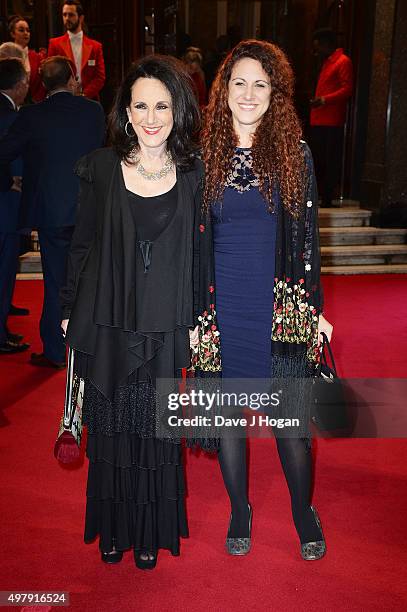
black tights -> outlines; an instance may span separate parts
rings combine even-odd
[[[248,537],[248,519],[249,515],[248,510],[247,483],[246,450],[246,437],[240,438],[221,438],[220,447],[218,456],[224,482],[226,488],[231,502],[231,510],[232,518],[229,533],[230,537]]]
[[[315,522],[314,516],[310,507],[310,500],[312,465],[311,453],[305,440],[297,438],[276,438],[277,447],[281,463],[290,493],[293,520],[301,543],[320,540],[321,533]],[[229,537],[248,537],[248,508],[247,485],[246,456],[246,438],[223,438],[221,442],[219,453],[219,461],[224,481],[231,503],[232,520],[230,526]]]

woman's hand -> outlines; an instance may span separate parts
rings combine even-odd
[[[63,334],[64,338],[65,337],[69,321],[69,319],[65,319],[61,321],[61,327]]]
[[[327,337],[329,342],[331,342],[333,327],[325,318],[322,314],[320,316],[319,314],[318,331],[318,344],[320,345],[323,341],[322,333],[325,333]]]
[[[190,343],[190,347],[191,349],[197,346],[199,343],[198,326],[196,326],[193,330],[189,330]]]

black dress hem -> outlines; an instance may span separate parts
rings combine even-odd
[[[141,438],[136,434],[122,432],[112,436],[101,434],[89,434],[88,439],[87,452],[89,464],[84,542],[89,543],[99,537],[99,546],[102,551],[107,552],[111,551],[114,545],[117,550],[152,550],[167,549],[175,556],[179,555],[180,547],[179,538],[188,536],[188,532],[184,500],[185,496],[185,485],[181,445],[163,440]]]

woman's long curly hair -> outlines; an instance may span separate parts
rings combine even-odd
[[[270,78],[271,86],[270,104],[255,132],[252,143],[253,170],[259,179],[259,189],[269,206],[270,210],[274,209],[273,188],[278,187],[283,206],[295,217],[299,214],[304,190],[305,176],[305,163],[304,150],[301,144],[302,129],[293,104],[294,78],[293,71],[285,54],[278,46],[264,41],[254,40],[247,40],[241,42],[228,54],[218,72],[211,90],[210,99],[205,114],[204,126],[202,134],[202,153],[206,168],[206,182],[203,205],[206,211],[212,203],[222,200],[225,185],[238,142],[238,137],[234,130],[231,112],[228,103],[228,88],[233,68],[238,61],[244,58],[256,59]]]

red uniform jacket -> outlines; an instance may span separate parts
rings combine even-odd
[[[84,33],[83,37],[82,54],[81,79],[83,94],[87,97],[95,100],[99,100],[99,93],[103,86],[105,81],[105,69],[102,46],[101,43],[89,38]],[[56,55],[66,56],[75,64],[68,33],[58,38],[51,38],[49,42],[48,57]]]
[[[30,49],[28,52],[28,56],[30,65],[30,83],[29,85],[31,97],[34,102],[39,102],[43,100],[46,95],[46,91],[42,83],[41,78],[39,72],[40,63],[46,58],[46,50],[42,49],[38,52]]]
[[[326,59],[322,66],[317,85],[315,97],[323,97],[325,100],[325,104],[319,107],[311,109],[310,124],[313,126],[343,126],[346,119],[346,110],[347,102],[352,94],[353,82],[353,72],[351,59],[345,55],[342,48],[338,48]]]
[[[203,77],[199,72],[195,72],[190,75],[192,79],[196,95],[200,108],[204,108],[207,103],[207,98],[206,85]]]

